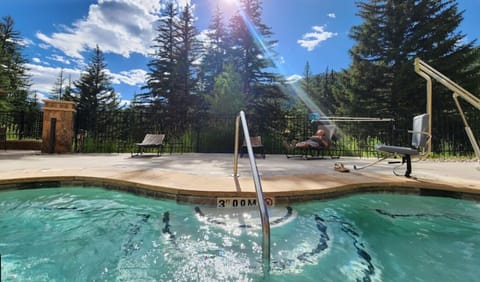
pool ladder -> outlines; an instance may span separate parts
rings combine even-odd
[[[245,141],[247,147],[248,155],[256,192],[257,200],[261,217],[262,231],[263,234],[262,239],[262,261],[264,274],[268,274],[270,269],[270,225],[268,211],[265,202],[261,183],[251,142],[247,123],[244,111],[240,111],[240,112],[236,119],[235,134],[234,162],[233,167],[233,176],[238,178],[238,165],[239,137],[240,121],[242,124]]]

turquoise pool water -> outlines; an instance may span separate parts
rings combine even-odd
[[[92,188],[51,188],[0,192],[0,245],[2,281],[230,281],[257,281],[263,279],[261,263],[261,230],[255,225],[225,224],[224,219],[207,220],[195,212],[194,206],[179,204],[171,201],[150,199],[121,192]],[[333,200],[312,202],[292,205],[293,215],[283,223],[274,225],[271,231],[272,259],[269,281],[476,281],[480,275],[480,203],[444,198],[383,194],[360,194]],[[284,209],[276,212],[281,218]],[[206,215],[209,209],[201,207]]]

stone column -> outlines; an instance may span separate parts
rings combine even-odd
[[[43,115],[42,144],[42,153],[68,153],[72,152],[73,130],[73,120],[75,109],[75,103],[73,102],[56,100],[44,100]]]

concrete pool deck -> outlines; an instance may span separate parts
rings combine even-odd
[[[162,193],[194,197],[236,196],[241,197],[252,196],[255,190],[248,158],[240,158],[238,168],[239,178],[233,177],[233,154],[206,154],[196,153],[153,155],[148,155],[132,158],[130,154],[44,154],[34,151],[2,151],[0,153],[0,189],[25,184],[57,181],[98,183],[103,186],[126,186],[149,193]],[[369,187],[389,187],[393,189],[419,189],[426,188],[472,195],[476,198],[480,198],[480,174],[479,163],[475,161],[431,160],[423,160],[412,163],[412,178],[394,175],[392,171],[399,164],[388,164],[386,160],[364,170],[353,170],[354,164],[360,167],[377,160],[354,157],[342,157],[338,159],[326,159],[305,160],[293,158],[288,159],[283,155],[267,155],[266,159],[256,159],[264,194],[274,197],[306,197],[339,193],[355,190],[360,191]],[[342,163],[351,171],[346,173],[335,171],[334,164],[338,162]],[[405,166],[395,170],[400,174],[404,174]]]

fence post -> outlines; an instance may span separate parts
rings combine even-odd
[[[25,124],[25,111],[21,111],[20,113],[20,117],[19,126],[20,126],[19,131],[19,139],[22,140],[24,136]]]

